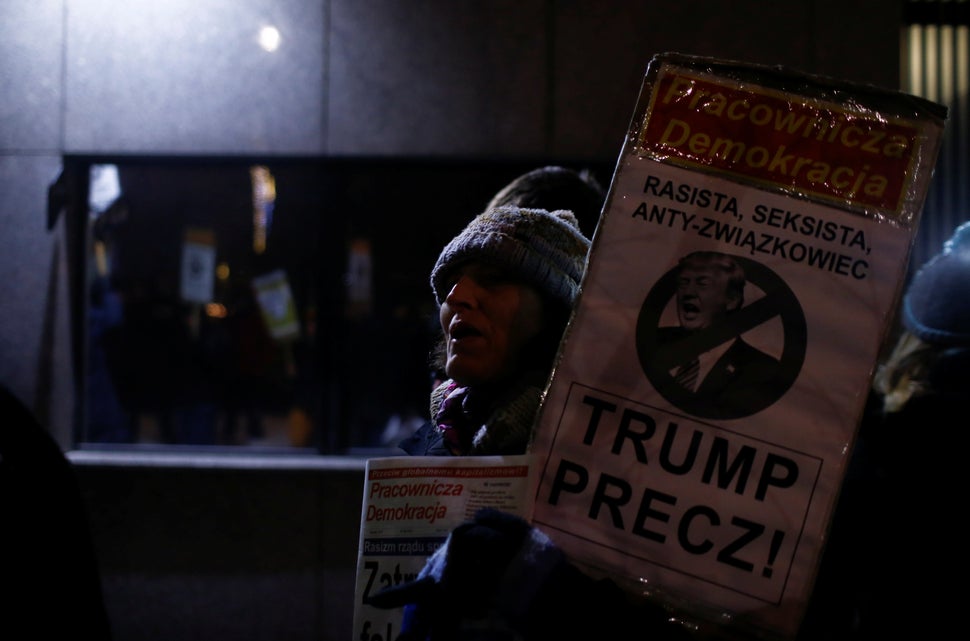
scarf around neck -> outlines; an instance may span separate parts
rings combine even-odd
[[[531,437],[533,424],[544,393],[545,380],[541,375],[533,374],[521,378],[499,395],[490,397],[475,389],[460,385],[450,378],[441,384],[431,393],[431,414],[436,430],[442,435],[445,445],[452,455],[509,455],[525,453]]]

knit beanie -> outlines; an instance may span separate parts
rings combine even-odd
[[[467,262],[476,261],[503,269],[521,278],[541,292],[571,307],[575,301],[585,269],[590,242],[580,231],[575,215],[569,210],[548,211],[541,209],[530,209],[507,205],[489,209],[472,220],[463,231],[448,243],[439,256],[431,274],[431,285],[439,306],[448,294],[448,281],[454,270]]]
[[[591,171],[586,169],[578,170],[557,166],[543,166],[527,172],[517,177],[496,193],[486,207],[485,210],[504,205],[514,205],[519,207],[544,209],[550,211],[565,209],[571,211],[576,216],[580,230],[590,238],[594,232],[604,205],[606,193]]]
[[[910,332],[927,343],[950,346],[959,345],[970,345],[970,222],[958,226],[953,235],[944,245],[943,251],[928,261],[915,275],[903,299],[902,321]]]

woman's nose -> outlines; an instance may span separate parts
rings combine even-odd
[[[456,306],[460,305],[469,306],[474,306],[477,301],[479,288],[475,280],[467,275],[461,275],[454,283],[446,296],[445,300],[449,305]]]

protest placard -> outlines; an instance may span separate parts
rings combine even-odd
[[[185,239],[182,247],[180,271],[180,296],[183,301],[202,305],[213,301],[216,264],[216,239],[214,231],[210,229],[190,228],[185,231]]]
[[[580,297],[540,414],[534,444],[534,521],[580,565],[618,578],[662,600],[687,619],[733,625],[767,638],[792,638],[804,614],[881,345],[889,330],[946,118],[943,107],[911,96],[785,70],[665,53],[651,60],[594,239]]]
[[[414,580],[431,554],[443,544],[451,530],[464,521],[472,519],[477,510],[488,507],[523,516],[527,515],[530,501],[528,455],[515,456],[455,457],[394,457],[369,459],[366,464],[364,494],[360,530],[354,620],[354,639],[394,640],[399,633],[403,609],[380,609],[364,603],[367,597],[381,590]]]
[[[300,327],[295,303],[285,270],[281,269],[275,269],[267,273],[253,278],[252,284],[262,317],[269,333],[275,339],[283,341],[296,339],[300,333]]]

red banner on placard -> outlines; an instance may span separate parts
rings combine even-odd
[[[639,150],[691,167],[705,167],[765,184],[794,190],[839,203],[896,212],[901,209],[918,152],[918,131],[914,126],[885,118],[883,114],[848,109],[846,105],[814,100],[791,100],[791,96],[764,87],[667,69],[661,72],[639,138]]]

